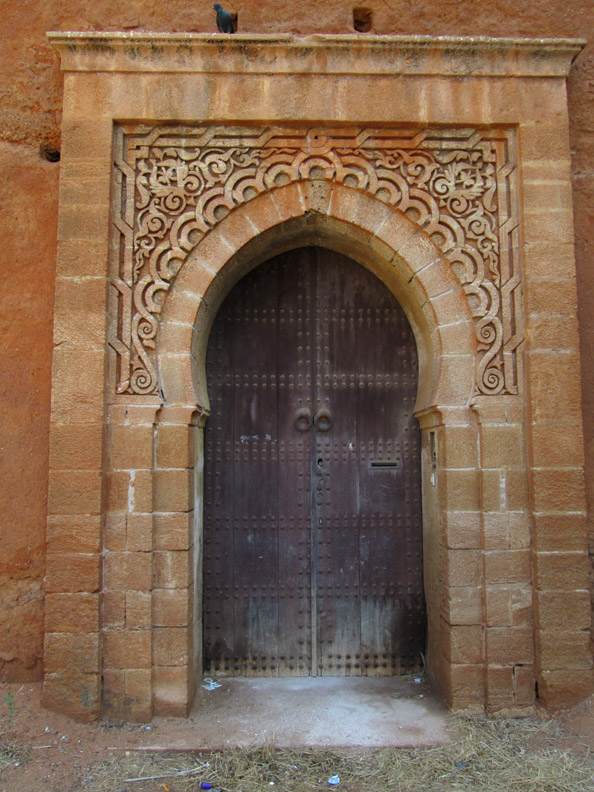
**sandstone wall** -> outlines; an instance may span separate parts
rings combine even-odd
[[[3,495],[0,526],[0,679],[35,678],[41,670],[42,589],[47,481],[53,287],[59,165],[47,160],[47,152],[60,144],[61,75],[57,58],[45,39],[46,30],[85,30],[214,31],[212,3],[192,0],[170,0],[166,3],[55,0],[51,3],[29,0],[3,4],[0,33],[6,43],[0,62],[0,141],[3,271],[10,274],[5,283],[1,316],[4,344],[4,363],[0,388],[2,408],[0,422],[0,491]],[[468,35],[593,38],[594,28],[591,0],[527,0],[523,4],[494,0],[472,3],[455,0],[375,0],[366,6],[373,12],[371,32],[382,34]],[[587,465],[586,475],[590,512],[594,506],[594,328],[594,59],[594,46],[589,44],[574,66],[569,84],[581,339],[583,351],[583,383]],[[299,4],[267,0],[238,0],[225,6],[237,13],[241,32],[353,33],[353,4],[338,0],[321,3],[305,0]]]

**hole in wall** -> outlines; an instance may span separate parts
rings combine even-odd
[[[373,23],[373,13],[371,9],[363,7],[355,7],[353,10],[353,26],[356,31],[361,32],[368,32],[371,30]]]
[[[42,143],[39,148],[39,152],[41,157],[49,162],[55,163],[60,161],[61,155],[60,150],[52,144],[48,143]]]

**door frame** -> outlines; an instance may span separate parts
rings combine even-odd
[[[179,274],[163,310],[157,355],[166,404],[194,402],[201,404],[200,435],[209,410],[205,373],[206,351],[210,327],[226,294],[248,271],[283,251],[312,244],[341,252],[372,271],[396,297],[409,319],[417,344],[419,376],[415,414],[421,426],[424,572],[428,630],[427,655],[428,670],[443,692],[447,689],[447,677],[454,665],[432,624],[443,618],[442,583],[434,571],[442,565],[444,551],[454,559],[465,554],[466,548],[448,547],[440,533],[440,526],[448,513],[457,516],[458,510],[476,515],[479,507],[478,474],[471,483],[466,481],[470,461],[465,462],[463,471],[445,469],[458,465],[451,452],[446,453],[450,432],[466,429],[476,445],[476,424],[470,408],[475,380],[475,338],[472,319],[464,293],[438,248],[400,212],[394,212],[384,232],[385,204],[355,193],[356,200],[362,207],[356,227],[343,219],[355,191],[319,179],[304,205],[300,185],[288,185],[275,191],[275,206],[285,206],[286,216],[264,212],[262,204],[272,202],[268,193],[232,211],[206,239],[210,250],[220,250],[220,260],[209,254],[209,268],[217,269],[202,297],[198,296],[198,283],[203,284],[203,256],[199,243]],[[453,583],[464,586],[466,574],[474,584],[481,577],[479,552],[475,552],[465,572],[457,571]],[[249,229],[250,236],[233,253],[227,245],[217,244],[217,238],[227,239],[236,226]],[[178,350],[177,328],[182,324],[193,326],[192,352]],[[470,492],[445,493],[442,477],[470,483]],[[202,503],[202,477],[203,453],[197,458],[196,503]],[[194,509],[196,542],[202,535],[202,509]],[[407,258],[387,244],[395,239],[409,252]],[[440,443],[435,460],[428,461],[430,443]],[[477,690],[468,689],[468,706],[476,706]],[[472,585],[470,596],[478,601],[482,595],[479,586]],[[467,545],[480,540],[476,530],[463,542]],[[456,334],[447,333],[455,325]],[[373,235],[375,250],[369,243]],[[202,436],[197,442],[202,450]]]
[[[446,702],[456,710],[525,713],[538,703],[552,709],[590,695],[592,675],[580,391],[568,128],[565,78],[582,42],[361,36],[221,36],[132,33],[56,33],[51,36],[65,73],[51,424],[43,702],[80,720],[109,716],[140,719],[189,711],[199,675],[201,514],[201,425],[208,410],[203,356],[210,323],[225,293],[253,264],[305,242],[337,249],[370,269],[392,290],[409,317],[419,349],[420,379],[416,410],[423,432],[423,509],[429,670]],[[278,129],[299,152],[289,166],[263,158],[239,170],[192,215],[197,225],[185,234],[175,199],[169,204],[166,236],[151,241],[162,257],[150,262],[151,273],[133,283],[134,263],[140,253],[141,210],[126,185],[142,179],[143,146],[166,124],[188,125],[188,136],[258,136],[259,154]],[[468,252],[455,217],[459,204],[441,216],[437,196],[457,180],[456,169],[442,169],[442,185],[429,188],[420,173],[411,192],[399,178],[384,180],[385,145],[378,160],[366,150],[370,136],[417,150],[436,141],[439,151],[452,151],[463,140],[474,153],[489,151],[488,139],[503,153],[502,166],[481,176],[501,198],[498,230],[510,243],[500,251],[501,279]],[[500,364],[512,379],[504,390],[484,348],[501,350]],[[475,235],[498,215],[487,199]],[[313,155],[329,137],[331,162]],[[490,309],[500,320],[495,331],[482,322]],[[340,159],[346,140],[357,166]]]

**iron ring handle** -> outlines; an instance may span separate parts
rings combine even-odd
[[[312,419],[310,411],[308,408],[302,408],[297,410],[294,421],[294,424],[297,430],[301,432],[307,432],[311,427],[312,423]]]
[[[332,415],[330,411],[326,408],[320,408],[315,414],[313,419],[313,423],[315,427],[318,431],[327,432],[332,426]]]

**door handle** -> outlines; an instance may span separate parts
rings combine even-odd
[[[313,423],[315,427],[318,431],[326,432],[331,428],[332,424],[332,416],[330,410],[326,408],[320,408],[315,414],[313,419]]]
[[[306,432],[311,428],[312,422],[311,411],[307,408],[300,408],[296,413],[294,421],[294,424],[297,430],[301,432]]]

